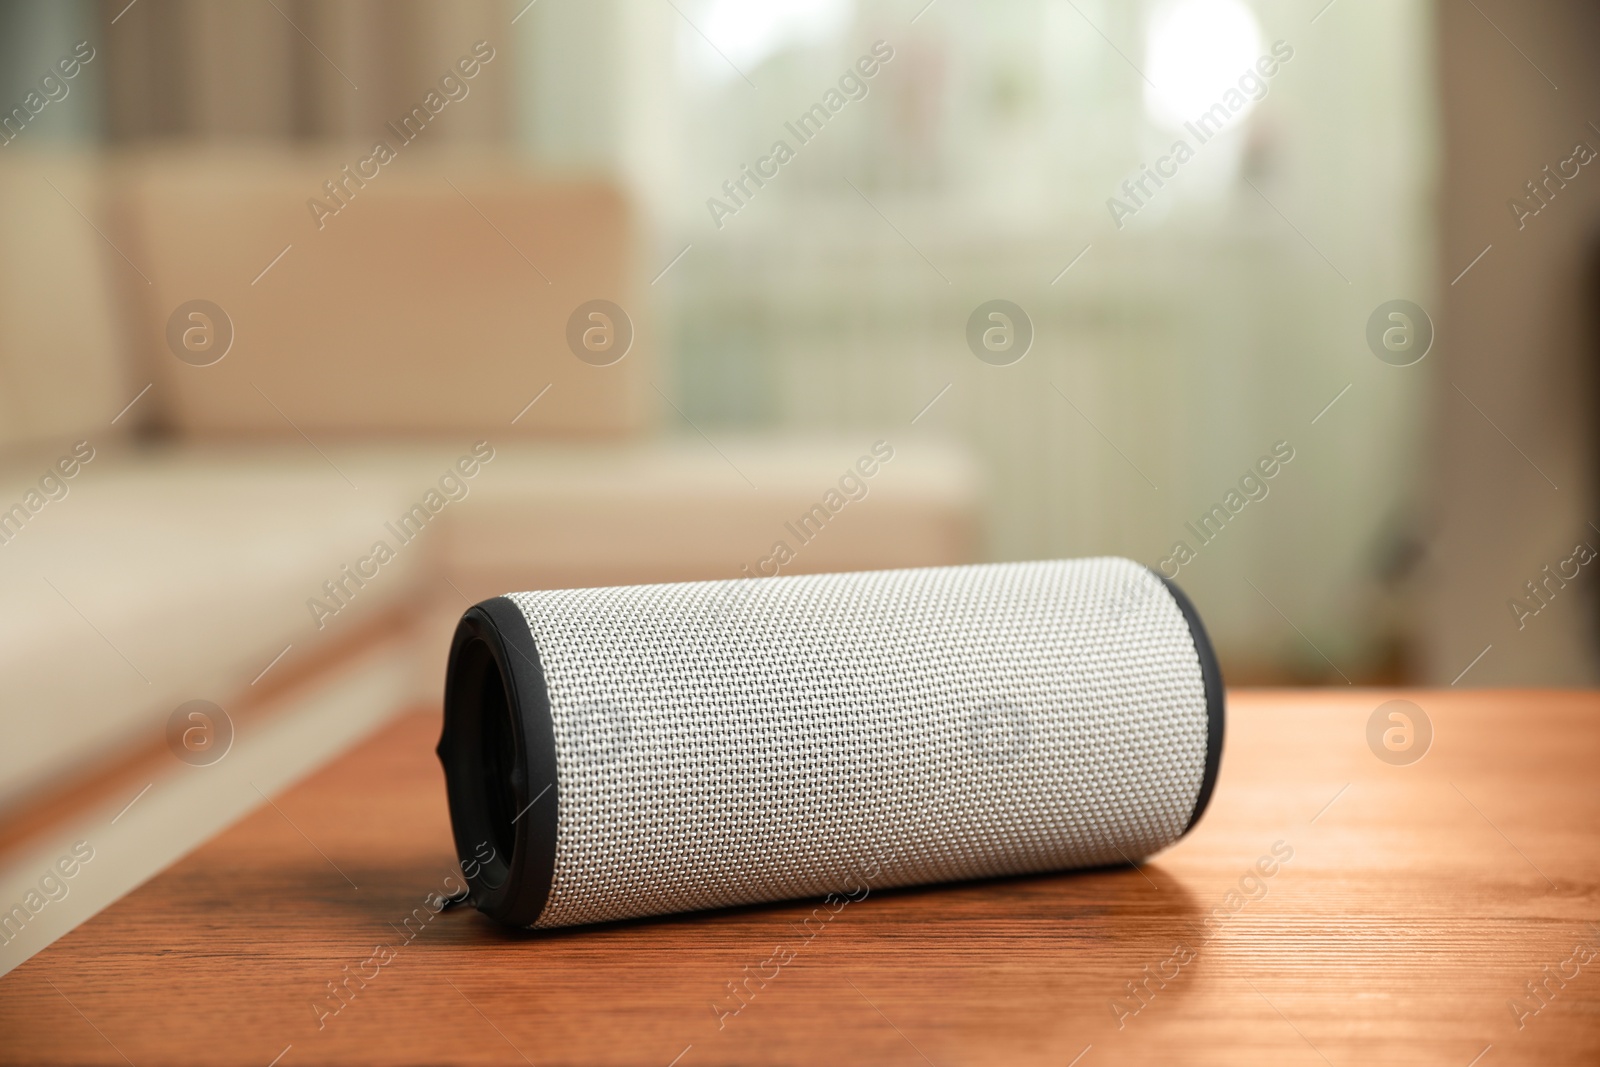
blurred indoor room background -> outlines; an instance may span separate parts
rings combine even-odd
[[[1575,144],[1600,145],[1589,5],[1350,0],[770,0],[239,0],[13,0],[0,6],[0,250],[0,418],[5,498],[26,512],[3,531],[5,803],[13,814],[154,751],[175,707],[204,699],[297,757],[272,765],[281,779],[397,708],[438,701],[449,625],[468,603],[507,589],[1115,554],[1163,568],[1201,606],[1230,684],[1592,684],[1596,679],[1593,577],[1549,577],[1599,534],[1594,501],[1591,299],[1600,180],[1575,161]],[[1023,308],[1033,333],[1025,358],[1001,367],[974,357],[968,317],[995,298]],[[1395,299],[1419,304],[1433,324],[1424,359],[1379,359],[1368,321]],[[578,357],[589,322],[631,335],[619,360]],[[284,726],[321,699],[343,725],[325,737],[310,711],[301,735]],[[593,299],[621,306],[626,322],[577,317]],[[190,323],[222,359],[181,354]],[[1232,493],[1239,503],[1201,537],[1195,527]],[[793,528],[832,493],[825,523]],[[437,489],[414,529],[394,524]],[[874,453],[874,477],[840,479]],[[187,317],[201,299],[227,319]],[[1162,165],[1182,138],[1193,157]]]

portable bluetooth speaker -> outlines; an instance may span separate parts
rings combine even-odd
[[[516,593],[483,602],[464,613],[450,651],[441,743],[455,843],[476,907],[509,925],[546,928],[825,894],[864,880],[881,887],[1124,863],[1144,858],[1176,840],[1200,817],[1214,788],[1223,731],[1222,679],[1200,621],[1182,592],[1134,561],[1095,559]]]

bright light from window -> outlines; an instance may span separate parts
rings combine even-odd
[[[689,46],[696,54],[695,65],[718,80],[738,76],[728,65],[728,61],[747,73],[769,56],[790,44],[808,44],[833,38],[847,25],[853,12],[854,0],[713,0],[703,8],[704,16],[696,20],[705,35],[728,59],[717,56],[696,33]]]
[[[1149,24],[1145,70],[1150,83],[1145,89],[1145,108],[1151,118],[1177,129],[1213,106],[1263,52],[1262,31],[1252,11],[1240,0],[1172,0],[1156,9]],[[1255,104],[1249,99],[1239,115],[1247,114]]]

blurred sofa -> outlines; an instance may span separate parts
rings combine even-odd
[[[704,433],[681,416],[641,275],[638,230],[621,195],[601,182],[547,182],[503,158],[406,157],[359,184],[348,179],[352,153],[289,154],[247,149],[102,158],[42,153],[0,158],[0,505],[13,519],[0,519],[0,679],[7,693],[0,716],[0,850],[73,794],[183,771],[168,725],[178,705],[200,698],[223,708],[246,741],[254,723],[302,704],[354,662],[381,662],[387,683],[369,689],[379,707],[323,712],[374,721],[408,704],[438,701],[449,628],[468,603],[511,589],[958,563],[974,558],[977,475],[959,450],[892,430],[814,438]],[[569,321],[578,305],[602,298],[627,310],[634,338],[624,359],[581,361],[568,346]],[[851,481],[849,505],[796,532],[880,438],[894,457]],[[330,750],[299,753],[306,768],[333,755]]]

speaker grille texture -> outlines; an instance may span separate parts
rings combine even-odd
[[[1195,640],[1175,597],[1151,571],[1126,559],[1095,559],[510,594],[527,619],[544,670],[556,743],[559,815],[553,880],[538,928],[824,894],[867,878],[879,887],[1118,863],[1143,858],[1180,837],[1193,815],[1207,762],[1208,706]]]

